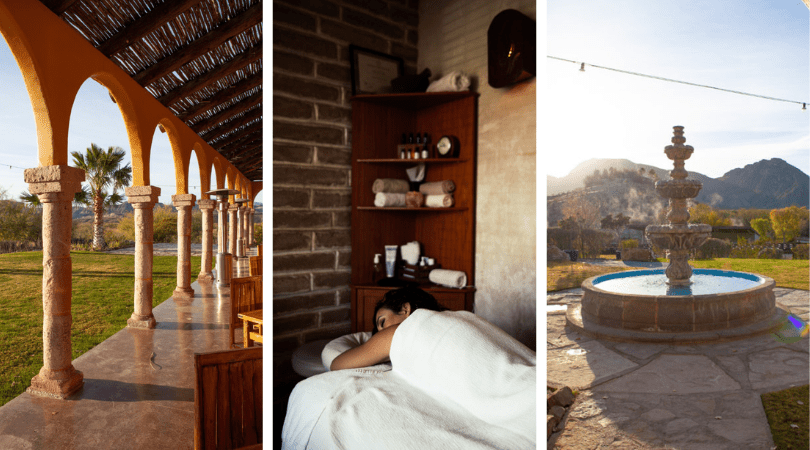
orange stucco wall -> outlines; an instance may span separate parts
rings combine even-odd
[[[87,40],[38,1],[22,0],[0,0],[0,31],[8,44],[22,73],[35,114],[40,166],[68,165],[68,131],[71,109],[78,90],[88,78],[92,78],[108,89],[119,107],[126,127],[132,159],[133,186],[150,185],[149,166],[152,139],[156,125],[161,124],[168,135],[175,163],[177,194],[188,194],[190,153],[195,150],[199,166],[203,198],[208,198],[205,187],[210,185],[212,167],[216,169],[217,188],[221,187],[226,172],[230,186],[251,186],[250,182],[216,151],[121,69],[95,49]],[[240,189],[244,193],[251,193],[251,201],[255,195],[251,189]]]

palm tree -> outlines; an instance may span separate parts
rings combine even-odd
[[[93,231],[93,250],[102,250],[106,245],[103,236],[103,213],[105,207],[119,204],[124,198],[116,191],[130,184],[132,177],[132,170],[129,164],[123,167],[119,167],[125,156],[123,148],[111,146],[106,151],[92,142],[91,147],[87,148],[85,154],[75,151],[71,153],[74,165],[85,171],[85,180],[89,187],[89,196],[92,201],[94,214]]]

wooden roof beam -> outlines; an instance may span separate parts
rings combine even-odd
[[[178,49],[151,66],[132,76],[132,78],[142,86],[146,86],[205,54],[234,37],[262,22],[262,1],[250,7],[236,16],[231,18],[201,37]]]
[[[216,143],[217,146],[213,148],[219,151],[255,133],[262,133],[262,123],[258,122],[247,127],[234,133],[221,141]]]
[[[248,97],[247,97],[225,109],[195,124],[190,128],[198,134],[231,118],[257,105],[261,105],[262,101],[262,92],[260,91]]]
[[[223,156],[228,157],[235,156],[236,153],[247,146],[260,145],[264,142],[260,134],[255,134],[246,137],[246,138],[232,145],[229,145],[227,149],[223,148],[220,152]]]
[[[191,119],[221,104],[230,100],[235,97],[256,87],[262,85],[262,71],[260,71],[220,91],[208,98],[200,102],[177,114],[177,117],[184,121]]]
[[[255,108],[247,113],[243,116],[213,129],[208,132],[200,135],[206,142],[214,141],[218,136],[223,136],[242,126],[246,125],[254,120],[262,118],[262,108]]]
[[[173,1],[166,1],[156,6],[150,11],[118,31],[111,37],[98,46],[97,49],[107,57],[114,55],[134,43],[140,40],[148,34],[164,25],[167,22],[182,14],[192,6],[199,3],[199,0],[185,0],[183,1],[175,0]]]
[[[262,58],[262,44],[260,41],[258,44],[241,53],[228,62],[217,67],[191,80],[159,97],[158,101],[167,107],[180,100],[191,95],[196,92],[213,84],[224,77],[237,71]]]
[[[230,160],[235,160],[240,157],[243,157],[244,154],[252,151],[258,148],[261,148],[263,144],[261,143],[251,143],[237,149],[231,154],[226,157]]]
[[[68,8],[79,0],[40,0],[45,6],[57,15],[61,16]]]

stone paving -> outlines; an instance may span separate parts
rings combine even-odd
[[[581,288],[547,294],[547,371],[548,385],[556,387],[568,386],[580,392],[564,424],[564,431],[556,437],[556,449],[672,449],[753,450],[772,449],[773,442],[760,398],[761,394],[810,383],[809,341],[807,336],[793,343],[786,343],[769,334],[729,342],[688,345],[644,344],[595,339],[565,327],[565,308],[581,301]],[[807,322],[810,318],[810,292],[775,287],[776,302]]]

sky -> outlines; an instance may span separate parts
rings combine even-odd
[[[683,125],[687,144],[696,149],[684,168],[717,178],[733,169],[765,159],[780,158],[810,175],[810,109],[803,111],[801,104],[769,100],[598,69],[590,64],[786,100],[810,103],[810,32],[808,7],[799,0],[738,0],[730,1],[680,0],[674,3],[642,0],[595,1],[547,1],[547,55],[577,62],[573,63],[544,58],[548,89],[538,108],[546,112],[538,134],[539,158],[548,175],[565,176],[578,164],[592,158],[621,158],[670,170],[672,163],[662,151],[670,143],[673,125]],[[584,61],[585,72],[579,70]]]
[[[21,73],[5,40],[0,39],[0,119],[0,190],[5,190],[8,197],[18,199],[20,194],[30,189],[23,179],[23,170],[39,166],[34,115]],[[127,154],[125,161],[131,164],[131,156],[124,121],[116,104],[111,101],[107,89],[92,79],[87,79],[78,92],[71,113],[68,141],[68,153],[75,151],[83,152],[93,143],[104,148],[115,146],[123,148]],[[156,127],[152,145],[150,177],[152,184],[161,188],[160,203],[170,204],[172,195],[176,194],[173,159],[167,135],[159,131]],[[189,193],[196,195],[197,199],[201,198],[199,170],[196,154],[192,153],[189,172]],[[257,195],[256,202],[263,203],[263,191]],[[212,173],[211,189],[215,189],[215,178]]]

